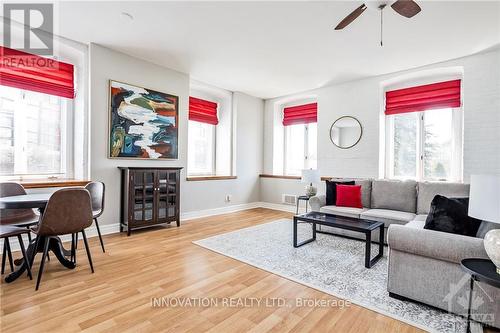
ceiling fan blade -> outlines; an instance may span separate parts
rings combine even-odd
[[[412,0],[399,0],[395,2],[390,6],[397,12],[397,13],[405,17],[410,18],[414,16],[420,12],[421,10],[420,6],[414,1]]]
[[[341,30],[352,22],[364,12],[367,8],[365,4],[363,4],[360,6],[352,12],[339,23],[335,28],[335,30]]]

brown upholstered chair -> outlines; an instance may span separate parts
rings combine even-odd
[[[17,237],[20,247],[22,255],[27,267],[27,273],[31,281],[32,277],[31,270],[26,252],[22,238],[23,234],[29,233],[29,230],[25,228],[13,226],[5,225],[0,225],[0,239],[3,239],[5,243],[9,244],[9,237]],[[2,274],[5,262],[5,252],[2,257]],[[12,258],[10,258],[11,264],[12,266]]]
[[[50,239],[60,235],[71,234],[74,240],[74,235],[81,232],[82,234],[92,274],[94,271],[90,251],[84,229],[88,228],[92,223],[92,210],[90,194],[85,188],[66,188],[59,190],[52,194],[37,227],[32,227],[32,231],[37,235],[35,248],[38,248],[39,242],[43,241],[43,254],[38,274],[36,286],[36,291],[38,289],[43,271],[45,261],[48,251]],[[72,257],[76,256],[75,249],[75,243],[73,240],[72,245]],[[36,252],[36,250],[31,259],[31,264],[33,263]]]
[[[28,228],[33,225],[38,223],[39,218],[32,209],[0,209],[0,225],[18,226]],[[0,185],[0,197],[14,196],[27,194],[22,185],[14,182],[2,182]],[[4,274],[5,268],[5,257],[8,256],[11,270],[13,271],[14,268],[9,240],[6,237],[3,247],[1,274]],[[31,235],[28,231],[28,238],[31,242]]]
[[[92,207],[93,219],[94,219],[99,238],[103,253],[105,251],[103,241],[100,230],[97,218],[102,214],[104,209],[104,205],[105,185],[101,182],[96,182],[94,181],[89,183],[84,187],[90,192],[92,203]]]

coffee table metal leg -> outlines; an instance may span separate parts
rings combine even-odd
[[[293,228],[293,246],[296,248],[314,241],[316,240],[316,223],[307,222],[311,224],[312,228],[312,238],[306,240],[299,243],[298,242],[298,235],[297,226],[299,222],[297,217],[294,217]]]
[[[370,257],[371,259],[371,232],[367,232],[366,234],[365,251],[365,266],[366,268],[370,268],[371,266]]]
[[[372,259],[371,258],[371,232],[367,232],[366,235],[366,240],[365,247],[366,245],[365,256],[365,267],[367,268],[371,268],[379,259],[383,257],[384,247],[384,226],[382,226],[384,225],[380,226],[379,243],[379,250],[377,255]]]
[[[379,255],[382,256],[383,256],[384,248],[384,239],[385,241],[384,233],[385,229],[383,224],[380,228],[379,239]]]
[[[296,247],[297,247],[297,219],[295,216],[293,219],[293,246]]]

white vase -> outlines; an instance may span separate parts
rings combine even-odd
[[[497,273],[500,274],[500,229],[490,230],[485,236],[484,241],[484,246],[487,253],[489,257],[495,265]]]

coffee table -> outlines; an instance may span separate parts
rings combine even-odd
[[[383,256],[384,246],[384,223],[371,220],[340,216],[326,213],[316,212],[310,212],[300,215],[295,215],[293,219],[293,246],[297,248],[316,240],[316,233],[324,233],[339,236],[344,236],[328,232],[320,231],[316,229],[316,225],[320,225],[332,227],[363,233],[365,234],[365,267],[370,268]],[[297,227],[299,223],[310,223],[312,227],[312,238],[303,241],[298,243]],[[371,255],[371,232],[379,228],[379,250],[377,255],[372,260]]]

